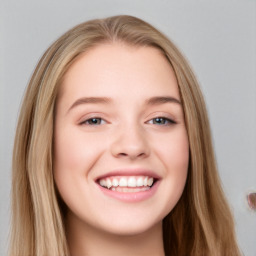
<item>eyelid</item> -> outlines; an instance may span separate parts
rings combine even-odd
[[[95,113],[95,112],[93,113],[89,113],[85,115],[81,118],[79,119],[77,123],[79,124],[77,125],[90,125],[88,124],[84,124],[88,121],[92,119],[102,119],[100,120],[104,121],[104,125],[105,123],[109,123],[108,122],[104,116],[103,118],[103,114],[99,113]]]
[[[79,125],[83,125],[94,126],[99,126],[107,123],[103,118],[97,117],[93,117],[91,118],[85,119],[85,120],[79,123]],[[101,121],[101,123],[99,124],[95,124],[97,123],[93,124],[86,123],[90,121],[90,120],[94,120],[92,119],[100,119]]]
[[[169,112],[161,111],[157,111],[153,113],[152,113],[147,116],[146,120],[149,120],[145,122],[147,122],[156,118],[161,118],[169,120],[174,124],[177,123],[177,118],[176,120],[175,116],[171,115]]]
[[[153,123],[152,122],[156,119],[165,119],[163,120],[167,121],[167,125],[166,123],[164,124],[157,124],[156,122],[155,125],[159,125],[160,127],[160,125],[165,126],[172,125],[176,124],[176,121],[175,121],[171,118],[163,116],[156,116],[158,117],[154,117],[147,121],[146,123],[155,124]]]
[[[145,122],[147,124],[151,123],[153,120],[158,118],[160,119],[164,119],[169,123],[165,124],[162,124],[163,127],[164,126],[177,124],[177,122],[170,114],[161,112],[157,112],[150,115],[148,117]],[[87,124],[85,123],[89,121],[92,119],[102,119],[100,120],[104,123],[94,125],[101,125],[109,123],[102,113],[98,113],[93,112],[95,113],[89,113],[84,116],[78,121],[78,125],[84,125],[93,126],[93,124]],[[157,124],[160,125],[161,125],[161,124]]]

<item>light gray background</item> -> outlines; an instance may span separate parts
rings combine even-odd
[[[245,201],[247,192],[252,189],[256,190],[256,84],[256,0],[186,0],[89,0],[75,0],[71,1],[55,0],[36,1],[32,0],[0,0],[0,139],[0,255],[6,255],[6,251],[10,211],[9,206],[11,158],[13,141],[17,115],[24,90],[37,62],[50,43],[71,27],[88,19],[120,14],[128,14],[137,16],[151,23],[170,37],[179,47],[187,57],[193,67],[201,85],[207,101],[220,173],[224,187],[233,210],[235,217],[239,244],[246,256],[256,256],[256,213],[250,210]]]

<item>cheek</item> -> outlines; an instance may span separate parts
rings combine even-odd
[[[55,182],[60,193],[62,197],[67,204],[72,204],[75,202],[75,198],[80,198],[83,193],[84,182],[88,184],[88,178],[91,169],[101,154],[103,150],[104,146],[101,142],[91,136],[86,135],[82,132],[72,127],[70,128],[60,129],[55,133],[54,146],[54,176]]]
[[[92,136],[86,135],[82,132],[77,132],[76,129],[71,128],[69,129],[64,129],[56,134],[54,144],[54,164],[56,172],[67,170],[69,170],[70,174],[74,173],[81,172],[85,174],[88,172],[89,168],[97,159],[104,146],[102,140],[95,138]]]
[[[182,193],[186,180],[187,176],[189,161],[189,144],[187,135],[186,131],[184,131],[170,141],[169,150],[166,149],[166,156],[167,162],[166,160],[167,165],[168,173],[176,184],[173,184],[173,188],[174,186],[178,192]]]
[[[187,171],[188,167],[189,159],[189,144],[187,134],[185,129],[180,129],[182,130],[179,130],[175,133],[165,137],[162,141],[162,143],[158,145],[158,155],[160,159],[161,159],[169,173],[177,174],[177,175]]]
[[[87,194],[86,192],[90,185],[88,176],[91,174],[90,170],[101,154],[105,146],[100,140],[90,135],[86,135],[75,127],[66,127],[61,129],[56,130],[54,141],[54,164],[53,168],[54,172],[54,179],[59,192],[64,202],[68,205],[69,209],[76,209],[76,205],[81,205],[80,198]]]
[[[188,168],[189,160],[189,145],[187,136],[186,131],[180,131],[182,132],[175,133],[174,136],[166,136],[165,140],[163,140],[161,147],[158,147],[158,157],[161,161],[164,166],[165,171],[164,174],[164,179],[162,180],[163,184],[163,194],[166,195],[165,200],[163,200],[164,207],[167,213],[168,213],[172,210],[179,200],[183,192],[187,177]]]

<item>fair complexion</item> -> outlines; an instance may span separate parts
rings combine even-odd
[[[163,256],[162,220],[175,206],[182,194],[186,181],[189,157],[189,148],[182,107],[176,78],[171,66],[159,50],[151,47],[134,47],[119,43],[100,45],[81,55],[65,74],[59,93],[56,108],[54,144],[54,177],[59,192],[68,209],[66,220],[67,238],[72,256],[91,255],[101,255],[112,256],[119,255],[128,256],[132,255]]]

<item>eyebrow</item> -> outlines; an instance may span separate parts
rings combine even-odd
[[[180,100],[177,99],[177,98],[169,96],[155,96],[157,97],[153,97],[147,100],[146,103],[148,105],[158,105],[168,103],[174,103],[182,105],[181,104]]]
[[[113,101],[109,98],[105,97],[82,97],[84,98],[80,98],[74,102],[68,110],[68,112],[75,107],[82,104],[108,104]]]
[[[68,110],[67,112],[69,112],[69,111],[77,106],[84,104],[108,104],[112,102],[112,99],[107,97],[82,97],[75,101]],[[180,104],[181,106],[181,102],[177,99],[173,97],[169,96],[155,96],[157,97],[148,98],[150,99],[146,100],[146,105],[158,105],[168,103],[173,103]]]

